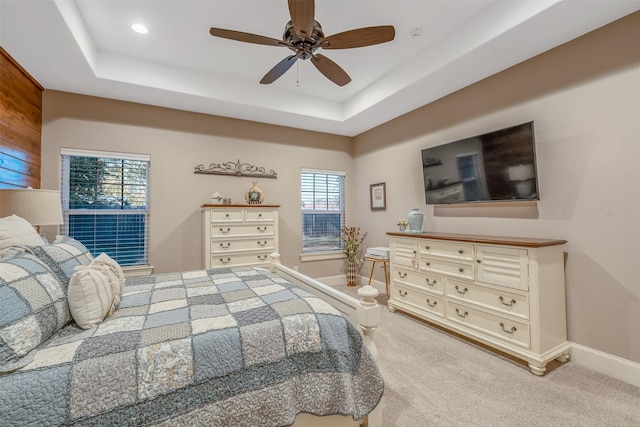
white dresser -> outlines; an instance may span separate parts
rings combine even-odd
[[[270,261],[270,254],[278,250],[278,211],[279,205],[255,205],[233,204],[229,205],[213,204],[206,204],[201,206],[203,215],[204,243],[204,268],[239,266],[267,266]]]
[[[569,359],[569,345],[566,335],[566,320],[563,240],[534,239],[435,233],[390,233],[391,274],[390,311],[401,310],[450,330],[488,346],[526,361],[534,374],[543,375],[548,362],[555,359],[565,362]]]

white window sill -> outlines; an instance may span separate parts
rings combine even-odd
[[[149,265],[142,265],[139,266],[122,267],[123,272],[125,277],[131,277],[148,276],[152,274],[154,267]]]
[[[342,251],[332,251],[330,252],[326,252],[304,253],[300,254],[300,259],[302,262],[311,261],[329,260],[334,259],[341,259],[345,257]]]

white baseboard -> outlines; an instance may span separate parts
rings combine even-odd
[[[571,350],[571,360],[578,365],[583,366],[598,372],[612,377],[637,387],[640,387],[640,364],[578,344],[570,342]],[[326,277],[317,279],[331,286],[339,285],[345,283],[346,279],[344,275]],[[381,293],[386,292],[385,283],[373,279],[371,285]],[[364,285],[368,283],[368,277],[360,276],[360,284]]]
[[[574,343],[570,343],[571,349],[571,360],[577,364],[594,370],[625,382],[640,388],[640,364],[578,344]]]

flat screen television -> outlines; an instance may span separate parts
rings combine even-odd
[[[539,200],[533,122],[529,122],[429,148],[422,149],[422,161],[426,204],[454,204],[499,201],[508,201]]]

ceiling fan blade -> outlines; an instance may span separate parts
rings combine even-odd
[[[300,37],[307,38],[311,36],[313,30],[314,14],[315,5],[314,4],[314,0],[288,0],[289,10],[293,26],[296,32]]]
[[[264,76],[260,82],[262,84],[269,84],[273,82],[283,75],[292,65],[296,62],[297,58],[294,54],[286,58],[280,62],[274,67]]]
[[[378,26],[361,28],[347,31],[323,38],[320,42],[320,46],[324,49],[339,49],[363,47],[387,42],[393,40],[395,36],[395,31],[394,27],[390,25]]]
[[[289,46],[284,41],[267,37],[238,31],[216,28],[211,27],[210,32],[212,36],[224,38],[237,41],[259,44],[277,46]]]
[[[316,68],[326,77],[333,82],[339,86],[343,86],[349,83],[351,79],[347,73],[339,66],[328,58],[320,54],[315,54],[317,55],[312,56],[311,61]]]

